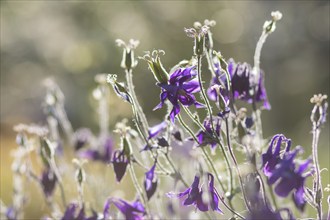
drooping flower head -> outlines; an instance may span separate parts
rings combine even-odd
[[[113,153],[113,155],[112,162],[116,178],[117,182],[120,182],[126,172],[126,169],[129,163],[129,159],[125,153],[123,152],[125,151],[117,150]]]
[[[218,193],[214,186],[214,178],[212,174],[208,173],[208,177],[209,181],[208,189],[209,197],[209,201],[204,201],[203,194],[204,193],[202,187],[199,186],[200,178],[199,176],[195,176],[194,180],[191,186],[188,188],[183,192],[177,194],[172,192],[167,193],[167,196],[171,198],[181,198],[185,196],[187,196],[183,203],[184,206],[188,206],[192,205],[196,207],[199,211],[205,212],[209,210],[210,209],[217,212],[222,213],[222,211],[218,208],[220,198]]]
[[[148,200],[152,197],[155,192],[157,188],[158,182],[157,176],[155,175],[156,161],[155,163],[148,172],[145,173],[145,177],[144,186],[147,196]]]
[[[231,89],[232,95],[234,100],[240,100],[244,101],[248,103],[255,103],[262,102],[264,108],[269,110],[271,107],[268,101],[266,90],[264,84],[264,74],[260,69],[260,76],[258,82],[255,82],[254,75],[252,73],[252,69],[250,65],[246,63],[237,63],[232,59],[228,59],[228,71],[231,81],[232,88]],[[219,64],[215,62],[215,71],[216,75],[211,82],[211,86],[216,85],[227,85],[226,77],[223,73]],[[208,90],[209,97],[214,100],[216,99],[216,95],[215,91]],[[226,90],[222,90],[223,96],[229,99],[228,94]]]
[[[296,206],[299,210],[303,211],[306,203],[304,196],[304,189],[305,179],[312,173],[304,173],[308,168],[311,162],[310,158],[301,164],[297,165],[294,161],[295,157],[300,150],[300,148],[296,148],[295,150],[286,153],[281,161],[275,168],[271,174],[268,179],[268,183],[272,185],[276,183],[275,190],[276,194],[281,197],[288,197],[289,193],[293,191],[292,197],[294,202]]]
[[[170,113],[170,118],[173,123],[175,118],[175,117],[180,111],[180,103],[185,106],[189,106],[194,105],[198,108],[203,107],[203,105],[196,101],[194,94],[195,93],[200,91],[199,84],[197,80],[193,79],[196,75],[195,66],[191,66],[186,68],[180,68],[175,71],[170,75],[170,79],[165,83],[158,83],[157,85],[163,89],[160,96],[161,101],[154,109],[154,110],[158,109],[162,107],[166,99],[172,103],[173,107],[172,111]]]
[[[297,146],[294,150],[290,150],[291,140],[286,138],[284,135],[275,135],[272,139],[269,147],[266,153],[262,154],[262,165],[264,173],[268,178],[268,184],[272,185],[275,184],[275,192],[278,196],[283,197],[287,197],[292,191],[293,200],[296,206],[299,210],[303,211],[306,203],[304,196],[304,186],[305,180],[312,172],[306,172],[310,164],[311,160],[309,159],[299,165],[295,160],[295,158],[300,151],[302,151],[301,147]],[[284,142],[285,146],[284,152],[281,153],[281,146]]]

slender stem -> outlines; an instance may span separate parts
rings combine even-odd
[[[210,157],[207,153],[205,149],[202,147],[201,147],[203,154],[207,162],[213,171],[215,175],[217,180],[219,183],[223,191],[225,192],[225,189],[220,179],[217,171]],[[182,118],[180,114],[178,115],[178,119],[180,123],[185,129],[192,137],[195,141],[197,143],[199,143],[197,138],[191,129],[185,123]],[[230,206],[232,209],[232,206],[230,202]]]
[[[241,218],[242,219],[246,219],[244,217],[235,211],[232,207],[227,205],[223,199],[223,198],[219,196],[220,197],[220,201],[222,202],[224,206],[234,214]]]
[[[134,186],[136,190],[139,195],[139,196],[142,200],[145,206],[146,211],[147,215],[148,215],[152,214],[150,212],[150,208],[147,200],[143,191],[138,182],[134,169],[132,164],[129,165],[129,170]]]
[[[201,62],[202,58],[201,56],[197,56],[198,64],[197,68],[198,74],[198,79],[201,92],[203,100],[207,107],[209,117],[211,122],[211,126],[212,132],[216,138],[218,143],[219,144],[226,161],[228,168],[230,172],[230,184],[231,188],[232,188],[233,180],[233,178],[231,172],[231,167],[228,159],[224,149],[220,142],[220,140],[217,134],[216,134],[213,122],[213,115],[211,106],[209,101],[206,95],[205,90],[203,86],[201,74]],[[232,189],[231,190],[230,194],[231,192],[232,194]]]
[[[315,184],[314,200],[317,205],[318,217],[318,219],[322,220],[322,190],[321,177],[319,165],[318,154],[318,144],[320,132],[320,130],[317,126],[315,122],[314,121],[313,128],[313,139],[312,146],[313,162],[315,167],[316,175],[314,180]]]
[[[182,105],[183,108],[189,117],[194,121],[196,125],[198,125],[201,130],[205,132],[207,132],[205,128],[201,122],[199,121],[197,117],[195,117],[189,109],[190,108],[186,108],[188,107]]]
[[[276,210],[278,209],[278,207],[274,193],[271,185],[268,184],[269,191],[272,199],[273,204]]]
[[[201,147],[202,151],[207,162],[212,169],[213,171],[216,175],[217,180],[219,183],[223,191],[225,192],[225,189],[220,179],[218,173],[217,175],[217,171],[210,157],[207,152],[204,148],[205,147]]]
[[[213,77],[217,76],[216,75],[214,68],[214,64],[212,58],[210,54],[211,54],[211,51],[207,51],[206,54],[207,61],[208,63],[208,67],[210,71],[211,72]]]
[[[135,93],[132,74],[132,70],[126,70],[126,78],[128,86],[128,89],[132,97],[132,99],[135,106],[136,104],[136,108],[138,116],[142,124],[143,130],[147,136],[148,133],[148,130],[149,126],[145,115],[143,112],[142,108],[139,103],[137,97]]]
[[[208,113],[211,123],[212,132],[215,134],[215,131],[213,123],[213,118],[212,109],[209,101],[207,97],[203,86],[201,74],[201,62],[202,58],[201,56],[197,56],[198,65],[197,63],[198,78],[201,94],[203,100],[206,105],[208,112]]]
[[[248,202],[246,194],[243,183],[242,178],[240,171],[238,167],[238,164],[235,156],[232,149],[230,141],[229,132],[228,120],[226,117],[225,121],[226,127],[227,138],[227,142],[229,150],[230,155],[234,163],[235,167],[236,170],[238,175],[241,188],[242,191],[245,204],[249,211],[251,211],[251,209]]]

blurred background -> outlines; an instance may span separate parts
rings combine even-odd
[[[7,204],[11,203],[12,188],[11,163],[10,151],[15,148],[15,134],[12,129],[16,123],[45,123],[45,118],[41,106],[45,93],[42,81],[51,76],[60,86],[66,97],[66,110],[74,128],[89,127],[94,131],[98,130],[97,114],[92,105],[91,93],[95,87],[94,76],[98,73],[109,73],[118,74],[119,80],[124,79],[124,73],[120,66],[122,50],[116,46],[115,39],[119,38],[127,41],[131,38],[140,40],[140,44],[136,51],[136,56],[142,56],[144,52],[156,49],[163,49],[167,53],[161,59],[168,70],[182,59],[190,59],[192,55],[192,40],[184,35],[183,28],[192,26],[193,22],[211,18],[218,23],[213,29],[214,48],[220,51],[227,58],[233,57],[236,61],[253,63],[254,49],[262,30],[262,26],[265,20],[269,20],[271,11],[280,10],[283,14],[283,18],[277,25],[277,30],[266,40],[261,57],[261,67],[266,73],[265,83],[272,110],[263,113],[264,136],[268,137],[280,132],[291,138],[294,145],[302,145],[306,151],[304,157],[309,155],[312,141],[310,115],[312,105],[308,101],[314,93],[329,93],[329,1],[167,1],[96,1],[90,2],[68,1],[1,1],[1,41],[0,45],[1,59],[1,185],[0,197]],[[155,86],[155,81],[144,61],[140,61],[134,72],[134,82],[139,99],[150,121],[160,121],[166,110],[152,111],[159,101],[159,89]],[[110,124],[112,130],[116,122],[131,115],[130,107],[112,93],[111,101]],[[329,122],[322,129],[319,147],[321,166],[329,169]],[[329,173],[324,171],[324,184],[329,183]],[[31,204],[31,213],[38,211],[38,204]]]

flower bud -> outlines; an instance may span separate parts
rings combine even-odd
[[[314,107],[311,114],[311,120],[317,129],[318,128],[323,124],[326,122],[326,116],[327,112],[328,104],[326,101],[327,97],[327,95],[317,94],[319,95],[314,95],[310,100],[311,103],[314,104]]]
[[[139,42],[138,40],[131,39],[127,45],[124,41],[123,41],[119,39],[116,40],[117,45],[124,48],[123,51],[123,55],[121,63],[121,67],[128,70],[128,71],[136,67],[137,63],[137,62],[134,57],[134,49],[138,46]]]

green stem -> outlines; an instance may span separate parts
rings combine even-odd
[[[217,134],[216,134],[213,122],[213,115],[211,106],[209,101],[206,95],[204,87],[202,82],[201,65],[202,56],[197,56],[198,66],[197,64],[198,78],[202,98],[207,107],[208,113],[211,123],[211,127],[213,135],[215,136],[223,154],[225,158],[229,173],[229,178],[230,178],[229,182],[230,188],[230,194],[234,193],[233,192],[233,177],[230,164],[228,158]],[[195,121],[194,117],[191,118]]]
[[[236,170],[239,178],[240,186],[242,191],[245,204],[249,211],[251,211],[251,209],[248,202],[246,194],[243,183],[242,178],[240,171],[238,167],[238,164],[235,156],[232,149],[230,141],[229,132],[228,120],[227,118],[225,119],[226,129],[227,142],[228,146],[230,155],[234,163],[235,167]]]
[[[126,70],[126,79],[128,87],[128,89],[131,95],[133,102],[134,105],[136,105],[137,114],[142,124],[143,130],[145,133],[146,136],[148,134],[148,130],[149,126],[145,115],[141,106],[138,101],[137,97],[135,93],[132,74],[132,70]]]
[[[208,112],[209,117],[212,123],[211,122],[211,126],[213,134],[216,134],[215,131],[213,123],[213,118],[212,109],[208,99],[205,92],[202,81],[201,70],[201,62],[202,58],[201,56],[197,56],[198,65],[197,63],[198,78],[201,94],[203,100],[206,105]]]
[[[134,169],[132,164],[130,164],[129,167],[129,171],[135,188],[145,206],[147,216],[150,216],[151,212],[150,214],[150,208],[147,200],[143,191],[138,182]]]

